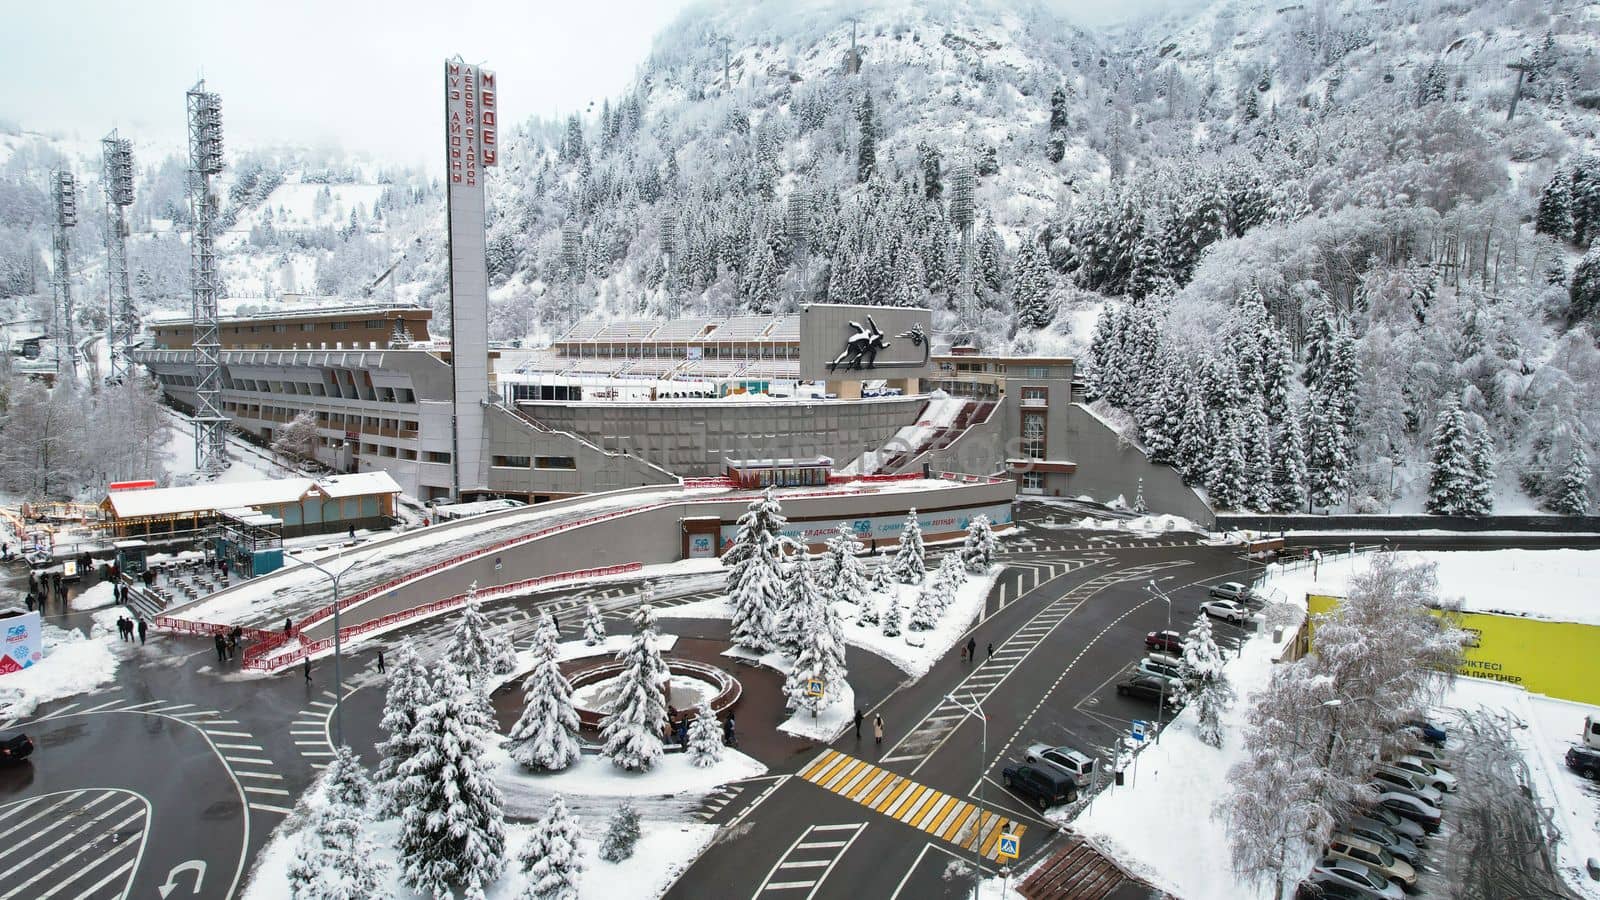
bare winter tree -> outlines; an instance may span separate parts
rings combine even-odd
[[[315,461],[314,453],[319,441],[318,427],[315,414],[310,409],[301,412],[278,432],[271,445],[275,452],[287,457]]]

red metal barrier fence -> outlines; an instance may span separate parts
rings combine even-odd
[[[629,563],[546,575],[485,589],[476,593],[479,600],[525,591],[558,582],[602,577],[629,573],[642,569],[642,562]],[[465,604],[469,594],[463,593],[386,615],[339,630],[340,641],[345,641],[402,622],[425,617]],[[331,648],[334,642],[331,637],[307,643],[285,653],[270,656],[245,654],[242,669],[272,672]]]

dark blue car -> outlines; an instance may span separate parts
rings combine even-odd
[[[1416,730],[1425,742],[1436,747],[1442,747],[1447,739],[1446,731],[1433,723],[1423,720],[1414,720],[1407,723],[1407,726]]]

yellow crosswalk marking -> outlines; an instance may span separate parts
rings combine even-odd
[[[964,849],[981,848],[981,856],[995,860],[1001,833],[1021,835],[1025,827],[959,798],[915,782],[861,759],[827,748],[800,770],[801,777],[825,789]]]

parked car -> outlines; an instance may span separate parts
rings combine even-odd
[[[1409,755],[1414,756],[1431,765],[1442,767],[1448,767],[1450,762],[1441,750],[1430,745],[1424,744],[1409,751]]]
[[[1364,864],[1353,860],[1337,858],[1328,858],[1312,869],[1310,880],[1313,884],[1333,883],[1351,886],[1370,892],[1369,896],[1391,900],[1402,900],[1404,895],[1400,887],[1389,882],[1383,875]]]
[[[1425,831],[1430,834],[1436,833],[1442,822],[1442,812],[1438,807],[1412,793],[1393,789],[1391,785],[1381,782],[1372,785],[1377,792],[1377,802],[1397,814],[1418,824]]]
[[[1401,816],[1392,810],[1380,804],[1366,808],[1363,815],[1367,818],[1380,822],[1392,830],[1400,837],[1410,841],[1420,847],[1427,842],[1427,832],[1416,822]]]
[[[1431,786],[1444,793],[1454,793],[1458,787],[1457,777],[1447,770],[1413,755],[1408,755],[1395,760],[1390,764],[1395,768],[1409,773]]]
[[[1372,777],[1387,789],[1401,791],[1413,794],[1425,800],[1432,805],[1439,806],[1442,800],[1442,792],[1430,786],[1414,775],[1387,765],[1379,765],[1373,770]]]
[[[1442,728],[1428,721],[1419,719],[1406,722],[1407,727],[1413,730],[1425,742],[1435,747],[1443,747],[1447,740],[1447,732]]]
[[[1420,850],[1414,842],[1402,837],[1380,820],[1366,816],[1357,816],[1341,824],[1338,830],[1367,840],[1382,847],[1396,857],[1409,863],[1415,868],[1420,862],[1421,857]]]
[[[1094,759],[1070,747],[1064,746],[1052,746],[1041,743],[1034,743],[1027,748],[1024,755],[1027,762],[1037,764],[1042,763],[1058,770],[1070,777],[1077,786],[1086,786],[1091,782],[1095,768]]]
[[[1378,844],[1347,833],[1335,833],[1330,840],[1326,855],[1331,858],[1347,859],[1363,863],[1393,884],[1398,884],[1403,890],[1414,890],[1417,884],[1417,873],[1409,863],[1399,859]]]
[[[1235,600],[1211,600],[1201,604],[1200,609],[1208,615],[1238,624],[1242,624],[1248,620],[1252,614],[1245,606]]]
[[[13,765],[18,764],[29,758],[34,750],[34,745],[30,738],[23,732],[8,732],[0,735],[0,764],[7,765]]]
[[[1147,650],[1177,654],[1181,654],[1183,641],[1182,635],[1175,631],[1153,631],[1146,634],[1145,643]]]
[[[1591,715],[1585,717],[1583,733],[1583,742],[1585,746],[1600,749],[1600,715]]]
[[[1172,690],[1181,685],[1181,679],[1178,667],[1165,661],[1160,657],[1153,655],[1141,659],[1137,668],[1140,673],[1168,679],[1170,683],[1168,690]]]
[[[1241,603],[1250,599],[1251,593],[1246,585],[1236,582],[1227,582],[1210,587],[1208,593],[1209,597],[1213,599],[1236,601]]]
[[[1565,764],[1571,770],[1590,780],[1600,779],[1600,749],[1583,746],[1574,746],[1569,748],[1565,756]]]
[[[1003,768],[1003,782],[1008,789],[1024,798],[1041,810],[1076,799],[1076,788],[1071,777],[1048,766],[1014,765]]]
[[[1330,881],[1315,882],[1307,881],[1298,890],[1296,896],[1299,900],[1370,900],[1375,896],[1371,891],[1338,882]]]
[[[1174,704],[1177,699],[1170,685],[1170,680],[1142,673],[1137,673],[1119,682],[1116,687],[1118,696],[1127,696],[1157,702],[1164,702],[1168,705]]]

